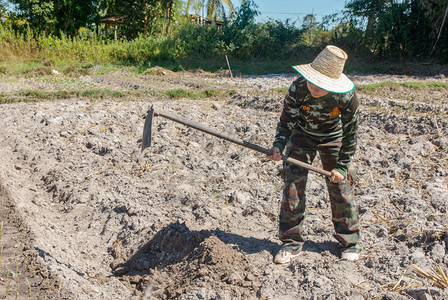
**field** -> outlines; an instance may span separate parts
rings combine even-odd
[[[0,299],[392,299],[448,299],[448,90],[445,75],[421,76],[348,74],[357,86],[362,108],[356,164],[357,176],[356,195],[361,215],[363,252],[358,262],[341,262],[332,224],[328,196],[322,176],[310,173],[307,189],[308,212],[304,225],[307,236],[303,254],[288,265],[274,265],[272,259],[279,247],[277,224],[282,191],[281,164],[268,160],[260,154],[160,117],[154,120],[153,145],[141,153],[141,137],[147,110],[153,105],[267,148],[271,146],[284,95],[295,74],[237,77],[200,72],[192,73],[154,69],[143,74],[121,71],[72,77],[62,74],[28,77],[3,76],[0,82],[0,157]]]

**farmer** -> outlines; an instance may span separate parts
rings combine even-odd
[[[286,156],[311,164],[318,150],[324,170],[331,171],[331,176],[325,179],[331,204],[333,222],[337,238],[340,243],[341,259],[353,261],[358,259],[361,250],[358,211],[354,196],[353,184],[355,179],[352,162],[357,144],[357,132],[359,113],[359,104],[352,81],[342,73],[348,55],[338,47],[328,45],[310,64],[298,65],[293,67],[300,75],[291,85],[284,100],[283,108],[277,128],[270,159],[280,161],[284,148]],[[283,244],[274,259],[274,263],[287,263],[301,252],[304,241],[302,229],[306,206],[305,189],[309,170],[284,162],[282,174],[284,185],[279,221],[279,237]]]

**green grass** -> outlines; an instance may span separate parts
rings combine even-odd
[[[62,74],[77,77],[84,75],[101,75],[120,70],[125,70],[129,72],[139,73],[139,70],[145,71],[147,68],[138,68],[134,66],[130,66],[102,63],[80,62],[73,62],[57,63],[48,65],[44,62],[36,60],[37,61],[22,62],[18,61],[12,62],[0,62],[0,74],[6,74],[10,76],[39,77],[38,76],[52,75],[52,70],[56,70]]]
[[[166,97],[173,100],[178,99],[187,98],[185,99],[197,100],[211,98],[227,98],[235,94],[237,92],[233,90],[210,89],[196,90],[174,89],[173,90],[159,91],[154,91],[155,95]]]
[[[112,90],[102,89],[91,89],[93,90],[75,91],[62,90],[52,91],[44,91],[32,90],[20,91],[12,93],[0,93],[0,104],[7,104],[19,102],[29,102],[52,101],[81,97],[85,98],[89,98],[93,100],[97,100],[105,98],[121,99],[130,96],[142,96],[148,93],[144,91],[140,92],[124,92]]]
[[[277,93],[284,94],[286,94],[289,88],[290,87],[283,87],[279,88],[275,88],[271,90],[275,92]]]
[[[141,99],[148,96],[153,96],[175,100],[184,98],[193,100],[197,100],[213,98],[227,98],[237,93],[235,90],[219,89],[211,89],[193,90],[183,89],[161,90],[148,90],[126,91],[121,91],[105,89],[68,90],[62,90],[51,91],[29,90],[19,91],[12,93],[0,92],[0,104],[9,104],[19,102],[33,102],[54,101],[75,98],[86,98],[91,100],[112,99],[118,100],[137,99]]]
[[[430,88],[433,89],[444,88],[448,88],[448,82],[401,82],[385,81],[385,82],[363,85],[358,85],[356,86],[357,90],[361,91],[370,92],[374,92],[387,87],[404,87],[414,89]]]

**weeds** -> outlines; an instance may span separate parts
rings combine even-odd
[[[146,90],[142,89],[134,91],[120,91],[108,89],[104,89],[96,88],[92,89],[90,85],[84,85],[78,81],[69,79],[63,81],[60,79],[45,79],[38,79],[37,81],[55,84],[57,91],[26,90],[18,91],[13,94],[4,92],[0,93],[0,104],[8,104],[20,102],[31,102],[54,101],[73,98],[86,98],[91,100],[110,99],[117,99],[119,100],[128,98],[139,99],[150,95],[174,100],[183,98],[187,99],[196,100],[212,98],[225,98],[230,97],[236,93],[236,90],[218,89],[204,89],[194,90],[184,89],[162,90]],[[82,87],[86,87],[87,89],[76,88],[77,86]]]
[[[448,82],[422,82],[418,81],[414,82],[401,82],[386,81],[372,84],[362,85],[356,85],[357,90],[367,92],[375,92],[382,89],[392,89],[402,87],[414,89],[431,88],[431,89],[440,88],[448,88]]]
[[[167,96],[171,99],[177,99],[186,98],[194,100],[196,100],[200,98],[200,93],[196,91],[180,89],[176,89],[172,90],[169,90],[165,92],[166,96]]]
[[[121,99],[125,97],[130,95],[139,97],[147,94],[147,91],[131,92],[126,92],[104,89],[92,89],[88,90],[81,91],[77,90],[63,90],[44,92],[37,90],[33,90],[19,91],[12,95],[8,93],[0,93],[0,104],[9,104],[19,102],[29,102],[52,101],[74,98],[80,98],[78,97],[88,98],[93,100],[106,98],[113,99]]]
[[[157,96],[166,97],[173,100],[185,98],[186,99],[197,100],[211,98],[226,98],[233,95],[237,92],[233,90],[219,89],[207,89],[199,90],[177,89],[161,91],[154,91],[153,94]]]

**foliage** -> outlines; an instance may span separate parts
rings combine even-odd
[[[223,39],[224,32],[214,25],[208,24],[201,26],[197,26],[190,22],[184,22],[174,36],[176,47],[176,53],[181,57],[189,57],[194,56],[199,58],[216,57],[224,57],[227,47]]]
[[[284,23],[277,20],[271,20],[262,24],[258,24],[257,29],[253,43],[253,53],[256,53],[257,57],[274,59],[280,57],[288,57],[292,56],[296,53],[299,46],[302,43],[303,31],[295,27],[288,19]]]
[[[309,61],[327,44],[339,45],[353,56],[374,60],[399,59],[396,61],[423,60],[430,56],[439,58],[443,61],[448,61],[448,31],[445,24],[446,0],[352,0],[347,2],[345,14],[329,16],[320,24],[313,15],[307,15],[299,29],[292,21],[269,20],[263,23],[256,23],[257,7],[253,0],[243,0],[236,12],[230,0],[191,1],[171,0],[50,0],[11,0],[17,5],[18,13],[10,13],[0,21],[0,59],[7,61],[30,62],[27,68],[40,72],[46,72],[56,65],[72,64],[73,69],[81,70],[85,65],[98,63],[133,65],[142,68],[161,63],[170,64],[181,70],[183,62],[196,60],[223,61],[226,55],[233,60],[249,61],[258,60],[293,59],[297,61]],[[192,23],[189,16],[180,16],[192,6],[207,5],[211,7],[213,19],[223,18],[224,24],[221,28],[213,24],[200,25]],[[104,25],[100,25],[100,19],[105,16],[124,17],[123,22],[117,26],[118,40],[104,34]],[[33,69],[35,63],[44,65],[38,70]],[[224,11],[231,11],[231,19],[225,16]],[[4,12],[4,7],[0,1],[0,13]]]
[[[236,19],[223,29],[224,33],[224,42],[227,46],[228,53],[240,58],[248,57],[249,55],[253,53],[251,48],[256,35],[256,30],[255,17],[259,14],[256,10],[256,4],[251,0],[243,0],[237,14]]]
[[[147,38],[141,35],[137,38],[128,42],[118,42],[116,47],[111,47],[110,55],[113,59],[115,61],[121,64],[142,66],[145,65],[149,66],[152,61],[171,61],[176,60],[179,56],[177,52],[173,51],[175,46],[174,41],[171,37],[164,36],[160,36],[156,38]]]
[[[388,9],[383,10],[380,14],[374,35],[373,40],[374,52],[381,56],[390,55],[396,53],[400,55],[407,51],[413,33],[408,31],[406,26],[408,19],[408,5],[404,3],[403,4],[391,3]]]
[[[206,0],[208,1],[200,0],[187,0],[186,11],[186,15],[189,15],[191,7],[197,14],[201,14],[206,8],[206,12],[205,16],[210,20],[223,20],[227,18],[226,12],[228,9],[231,19],[235,12],[234,6],[231,0]]]
[[[210,19],[215,19],[215,20],[220,18],[220,16],[226,18],[226,8],[229,10],[231,15],[233,15],[234,9],[233,3],[229,0],[208,0],[207,2],[206,0],[207,14],[207,18]]]
[[[62,33],[60,37],[51,35],[47,35],[33,31],[30,27],[26,27],[23,32],[16,32],[9,26],[0,26],[0,59],[3,61],[28,62],[40,62],[45,66],[51,67],[57,64],[79,62],[83,63],[88,62],[110,62],[110,58],[109,54],[112,48],[121,46],[120,42],[111,43],[107,43],[93,34],[89,36],[87,35],[71,38]]]
[[[0,0],[0,18],[4,18],[7,14],[7,12],[4,1],[2,0]]]
[[[221,29],[214,25],[208,25],[198,26],[186,21],[180,24],[179,29],[174,36],[176,43],[176,53],[181,57],[189,57],[194,56],[202,58],[209,58],[213,57],[221,59],[226,55],[239,59],[256,58],[266,58],[270,59],[282,57],[288,57],[294,54],[295,49],[300,42],[302,31],[295,27],[294,23],[272,20],[266,23],[256,23],[255,18],[258,14],[255,3],[250,0],[244,0],[236,15],[236,19],[226,25]]]
[[[16,5],[19,11],[16,17],[21,18],[25,18],[29,23],[31,27],[43,32],[54,34],[58,34],[62,32],[69,35],[75,35],[78,31],[80,27],[87,26],[95,21],[95,15],[96,5],[95,1],[83,0],[13,0],[9,1]]]
[[[446,0],[416,0],[404,1],[382,0],[351,0],[346,5],[347,10],[345,17],[349,22],[344,23],[350,25],[343,30],[348,34],[343,40],[350,41],[349,36],[352,30],[358,31],[362,30],[363,40],[357,39],[360,48],[369,48],[374,56],[378,58],[383,59],[387,57],[404,59],[415,58],[423,59],[428,57],[436,48],[437,34],[442,32],[439,46],[435,52],[441,57],[448,59],[446,47],[448,44],[448,30],[441,31],[443,23],[443,17],[447,8]]]
[[[313,41],[313,33],[315,36],[316,32],[316,30],[319,24],[316,20],[315,16],[313,14],[309,14],[304,17],[302,25],[302,29],[307,33],[304,37],[305,43],[311,45]]]
[[[137,38],[142,35],[145,36],[152,36],[164,33],[169,33],[171,30],[171,24],[177,20],[181,7],[181,1],[177,0],[100,0],[100,7],[103,13],[107,16],[112,16],[124,18],[123,19],[118,27],[118,35],[122,38],[130,40]]]

